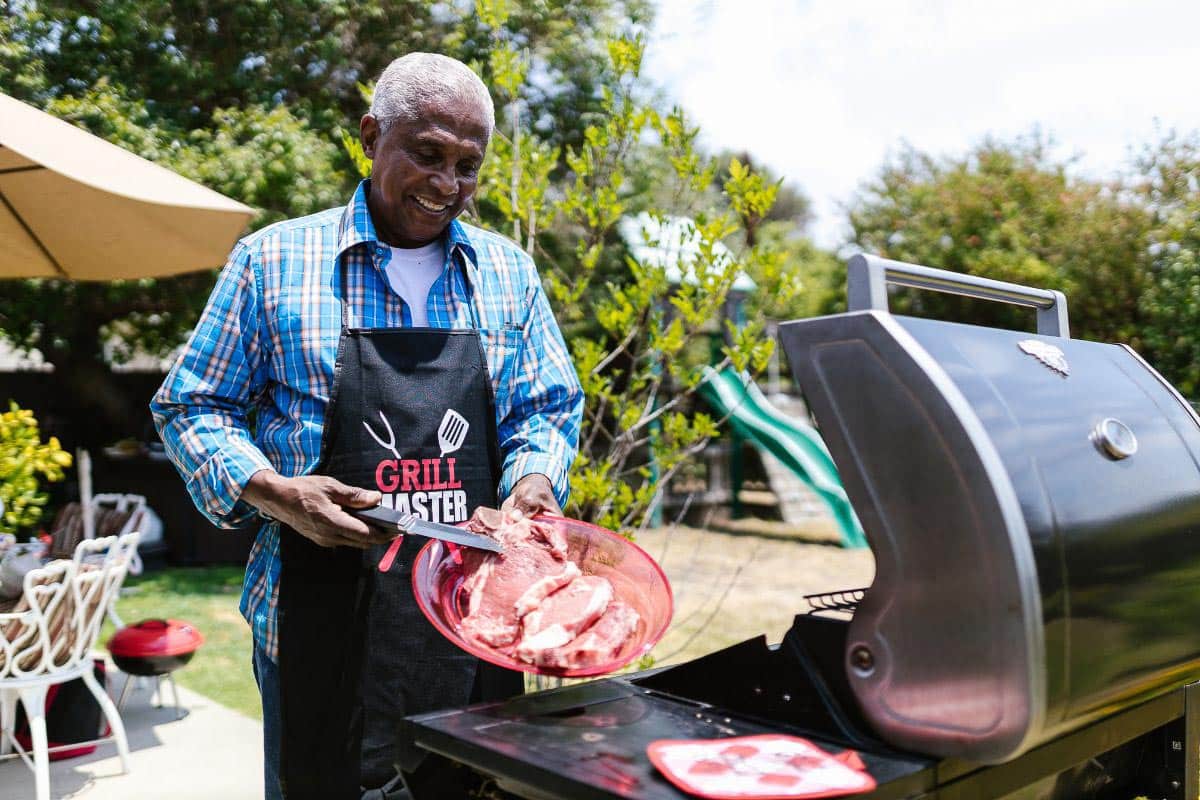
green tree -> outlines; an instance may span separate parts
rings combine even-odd
[[[962,158],[937,158],[906,147],[863,186],[848,210],[854,247],[891,258],[1026,285],[1063,290],[1068,296],[1073,336],[1108,341],[1125,341],[1138,348],[1144,321],[1139,298],[1149,285],[1144,239],[1151,221],[1145,209],[1121,185],[1071,177],[1068,162],[1053,158],[1048,141],[1037,134],[1011,142],[986,140]],[[1030,330],[1034,316],[1027,311],[930,293],[904,292],[893,298],[896,311]]]
[[[0,0],[0,90],[19,98],[29,98],[44,93],[45,87],[44,67],[36,51],[36,40],[32,32],[40,15],[35,10],[27,8],[19,12],[12,8],[11,0]]]
[[[497,215],[487,220],[522,244],[536,257],[585,390],[585,409],[580,454],[573,469],[570,514],[630,533],[647,522],[648,512],[671,478],[718,432],[718,420],[695,408],[694,395],[709,360],[709,339],[735,278],[743,270],[755,270],[771,283],[760,288],[767,295],[796,282],[784,263],[758,244],[726,249],[724,240],[746,242],[745,220],[767,217],[779,187],[733,160],[718,203],[707,204],[718,165],[695,148],[698,131],[678,109],[662,115],[640,97],[638,78],[643,50],[640,35],[611,38],[607,46],[611,76],[602,95],[602,116],[584,129],[581,146],[566,146],[562,156],[568,168],[563,184],[546,188],[559,148],[539,136],[522,112],[522,89],[529,73],[518,46],[506,35],[503,0],[478,0],[479,17],[490,22],[499,41],[486,73],[503,98],[507,112],[480,182],[479,207]],[[634,260],[615,232],[618,222],[635,210],[647,210],[660,221],[683,211],[692,216],[697,259],[677,266],[694,279],[671,285],[667,264]],[[731,329],[717,365],[759,372],[773,349],[758,319],[741,330]],[[653,202],[660,197],[678,198],[682,207]]]
[[[327,115],[344,100],[354,101],[354,81],[378,69],[382,48],[390,44],[407,49],[437,47],[454,23],[436,18],[434,5],[418,0],[350,2],[346,0],[288,0],[268,3],[231,0],[169,0],[150,4],[137,0],[40,0],[9,4],[10,13],[21,18],[34,51],[41,57],[49,96],[82,93],[103,80],[135,90],[137,95],[156,104],[156,116],[186,128],[203,127],[216,109],[263,103],[285,103],[310,117]],[[339,122],[329,117],[325,125]]]
[[[1160,142],[1145,149],[1136,162],[1141,180],[1138,190],[1153,215],[1154,224],[1146,239],[1152,279],[1141,299],[1140,309],[1145,320],[1144,337],[1146,357],[1188,397],[1200,397],[1200,133],[1184,135],[1169,132]]]
[[[735,161],[766,182],[776,185],[775,201],[762,218],[743,217],[742,223],[746,230],[748,243],[753,244],[760,226],[772,223],[784,223],[776,226],[777,230],[785,230],[790,234],[803,234],[813,217],[811,201],[801,190],[787,183],[764,165],[758,164],[750,152],[743,151],[736,153],[723,153],[718,156],[720,167],[714,179],[715,186],[720,190],[731,177],[731,166]]]
[[[206,126],[216,108],[285,104],[323,134],[357,120],[363,111],[356,84],[374,79],[393,58],[415,50],[443,52],[469,62],[487,63],[495,40],[488,25],[477,17],[471,0],[430,3],[423,0],[285,0],[270,3],[233,0],[172,0],[149,4],[139,0],[41,0],[26,3],[0,0],[0,16],[6,17],[19,49],[11,55],[15,63],[35,57],[40,78],[16,94],[36,102],[64,94],[80,94],[105,79],[154,104],[155,116],[187,129]],[[628,21],[648,22],[651,8],[647,0],[554,0],[550,2],[509,2],[504,23],[511,39],[529,57],[538,77],[523,84],[523,94],[543,135],[563,141],[574,140],[598,112],[604,62],[603,36]]]

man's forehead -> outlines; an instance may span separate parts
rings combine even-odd
[[[430,99],[421,103],[414,129],[422,133],[431,132],[435,135],[476,138],[487,141],[493,124],[479,102],[466,99],[452,98],[450,99]]]
[[[421,119],[413,122],[408,126],[410,138],[415,140],[436,143],[456,143],[465,139],[477,142],[481,145],[486,145],[489,137],[487,129],[477,125],[466,124],[462,121],[442,121],[426,119]]]

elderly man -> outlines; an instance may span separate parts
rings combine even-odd
[[[567,471],[575,455],[582,404],[579,383],[530,257],[505,238],[456,221],[473,194],[493,126],[493,102],[480,79],[459,61],[433,54],[410,54],[391,63],[378,80],[371,110],[360,122],[361,142],[374,168],[345,207],[269,226],[237,243],[192,337],[152,402],[156,425],[197,506],[218,525],[233,526],[260,514],[265,519],[249,559],[241,607],[255,634],[254,668],[263,700],[267,798],[392,796],[419,763],[419,753],[397,734],[406,715],[519,693],[521,675],[481,664],[438,635],[414,604],[409,576],[421,541],[409,536],[386,573],[377,565],[390,538],[345,512],[382,503],[442,522],[464,521],[476,506],[503,503],[529,512],[558,511],[568,492]]]

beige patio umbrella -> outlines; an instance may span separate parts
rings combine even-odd
[[[253,209],[6,95],[0,93],[0,278],[35,277],[60,277],[78,280],[106,280],[164,276],[220,266],[253,213]]]

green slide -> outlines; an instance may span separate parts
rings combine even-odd
[[[700,388],[701,395],[718,414],[726,416],[736,432],[762,450],[770,452],[806,484],[826,503],[840,530],[843,547],[854,548],[867,546],[866,538],[842,486],[835,465],[820,435],[807,421],[790,418],[771,405],[752,380],[746,380],[730,368],[720,372],[709,369]]]

